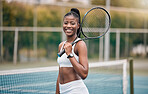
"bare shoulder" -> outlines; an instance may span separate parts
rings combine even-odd
[[[77,50],[82,50],[83,51],[87,49],[86,44],[84,41],[80,41],[75,45],[77,46]]]
[[[83,57],[86,56],[87,56],[87,47],[85,42],[84,41],[81,41],[77,42],[77,43],[74,50],[75,52],[79,57],[80,59],[82,55]]]
[[[76,46],[76,52],[78,53],[75,53],[79,56],[79,60],[81,63],[82,65],[82,62],[86,62],[87,58],[87,47],[85,42],[83,41],[79,41]]]
[[[86,46],[86,43],[83,41],[79,41],[77,44],[78,47],[81,47]]]
[[[64,41],[60,43],[58,49],[59,52],[61,48],[64,42]]]

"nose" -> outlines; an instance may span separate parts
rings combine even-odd
[[[71,27],[71,24],[69,23],[68,22],[67,27]]]

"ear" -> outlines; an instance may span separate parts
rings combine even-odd
[[[80,28],[80,24],[78,22],[78,28]]]

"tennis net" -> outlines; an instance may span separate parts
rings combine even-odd
[[[89,74],[86,81],[85,82],[89,90],[90,94],[127,94],[127,60],[118,60],[116,61],[112,61],[91,63],[89,65],[90,69],[89,70]]]
[[[56,87],[56,83],[58,72],[58,66],[54,66],[50,67],[35,68],[27,69],[10,70],[6,71],[0,71],[0,94],[55,94]],[[97,62],[89,63],[90,71],[89,69],[89,74],[86,80],[84,80],[85,83],[89,90],[90,94],[126,94],[127,92],[127,70],[126,72],[127,64],[127,60],[119,60],[117,61]]]

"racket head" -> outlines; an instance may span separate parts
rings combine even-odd
[[[108,11],[101,7],[95,7],[91,9],[87,12],[86,13],[83,18],[82,21],[81,25],[80,26],[82,35],[86,38],[84,39],[92,39],[99,38],[105,35],[109,29],[111,24],[111,18],[109,13],[108,12]]]

